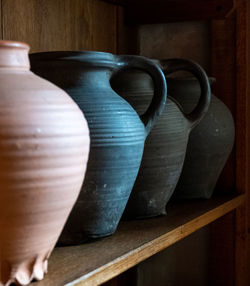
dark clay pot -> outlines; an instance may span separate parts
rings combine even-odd
[[[33,71],[64,89],[75,101],[84,112],[90,131],[91,143],[89,159],[85,180],[79,197],[59,240],[60,244],[76,244],[81,243],[91,238],[97,238],[112,234],[116,229],[126,205],[137,175],[140,166],[145,140],[153,124],[164,108],[166,100],[166,83],[163,73],[157,65],[143,57],[129,56],[115,56],[111,54],[98,52],[52,52],[48,53],[40,53],[31,55],[31,63]],[[140,118],[134,109],[110,87],[110,78],[113,74],[130,67],[139,68],[150,74],[155,84],[155,90],[153,99],[147,111]]]
[[[140,170],[124,214],[124,218],[137,218],[157,216],[166,213],[165,208],[168,201],[173,193],[181,172],[185,156],[186,148],[190,131],[202,119],[208,108],[210,100],[210,88],[207,76],[200,66],[190,61],[182,59],[170,59],[162,62],[166,74],[170,73],[177,70],[185,70],[191,72],[199,79],[202,90],[201,95],[201,99],[190,115],[186,115],[174,99],[168,97],[166,108],[152,130],[146,141],[143,158]],[[111,84],[115,90],[133,106],[140,114],[147,108],[147,104],[150,100],[153,94],[153,82],[147,74],[137,71],[126,71],[121,75],[117,75],[112,78]]]
[[[186,158],[184,164],[182,173],[175,192],[174,197],[179,198],[204,198],[208,199],[212,196],[216,183],[233,147],[235,134],[234,123],[231,113],[223,102],[213,95],[211,95],[211,103],[207,113],[198,126],[197,126],[192,130],[187,148]],[[186,112],[190,112],[196,104],[199,98],[200,90],[198,81],[194,78],[167,78],[168,88],[168,94],[175,98],[183,107]],[[210,78],[211,83],[215,80]]]

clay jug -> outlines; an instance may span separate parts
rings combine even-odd
[[[87,123],[80,109],[66,93],[51,83],[30,72],[28,54],[29,46],[23,43],[7,41],[0,41],[0,194],[0,285],[8,285],[15,283],[26,286],[33,279],[42,279],[47,270],[48,259],[62,230],[68,216],[79,194],[85,172],[89,149],[89,135]]]
[[[198,126],[197,126],[192,130],[187,148],[187,152],[182,173],[179,180],[174,197],[179,198],[203,198],[207,199],[211,197],[220,174],[230,154],[233,147],[235,134],[234,123],[231,113],[224,103],[212,94],[211,97],[211,103],[207,113]],[[200,90],[198,82],[195,78],[168,78],[169,94],[177,100],[183,107],[186,112],[190,112],[193,108],[199,99]],[[216,80],[210,77],[210,84]]]
[[[182,109],[173,98],[168,97],[166,107],[162,115],[152,130],[146,141],[143,158],[140,170],[130,197],[123,217],[129,219],[136,218],[151,217],[164,214],[166,213],[166,205],[172,195],[179,178],[182,168],[185,156],[188,139],[190,131],[198,124],[206,112],[208,108],[210,100],[210,89],[207,77],[202,68],[193,62],[182,59],[170,59],[158,63],[159,65],[164,64],[164,69],[168,74],[177,70],[185,70],[194,74],[198,79],[202,89],[201,96],[199,103],[189,115],[185,114]],[[117,75],[113,78],[111,83],[114,89],[124,98],[140,113],[145,109],[152,96],[153,90],[152,80],[144,73],[137,71],[127,71],[120,75]]]
[[[166,101],[166,82],[162,72],[158,66],[145,58],[133,56],[117,56],[107,53],[87,52],[62,52],[40,53],[31,55],[32,70],[66,90],[84,112],[89,125],[91,138],[91,146],[88,166],[85,179],[80,196],[66,225],[60,239],[60,244],[78,244],[93,238],[98,238],[112,234],[116,229],[126,205],[137,175],[141,161],[145,139],[151,129],[152,125],[163,109]],[[111,88],[110,79],[113,74],[132,67],[136,67],[150,74],[155,84],[153,99],[145,113],[140,118],[134,109]]]

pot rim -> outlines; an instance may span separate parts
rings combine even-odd
[[[2,40],[0,40],[0,48],[11,48],[20,49],[29,50],[30,48],[31,47],[27,44],[23,42],[19,41]]]
[[[77,51],[55,51],[45,52],[31,53],[30,56],[31,61],[38,62],[42,62],[42,63],[50,61],[67,61],[76,62],[84,64],[85,63],[89,65],[98,65],[103,66],[112,67],[117,65],[116,56],[111,53],[106,52],[94,51],[89,51],[85,50],[81,51]]]

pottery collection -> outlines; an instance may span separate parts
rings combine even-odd
[[[201,121],[199,125],[194,128],[190,134],[185,161],[182,172],[173,197],[184,199],[203,198],[207,199],[211,197],[220,174],[233,148],[235,132],[234,122],[231,113],[224,103],[212,94],[211,97],[211,102],[207,113]],[[199,99],[200,90],[198,82],[195,78],[167,78],[168,88],[168,93],[177,100],[188,114],[191,111]],[[216,79],[210,78],[210,83],[213,83]]]
[[[87,123],[80,109],[66,93],[53,84],[33,74],[30,70],[28,54],[29,46],[21,42],[0,41],[0,179],[0,285],[8,285],[15,283],[22,285],[26,285],[34,279],[41,280],[47,271],[48,258],[53,249],[79,193],[83,181],[87,163],[89,150],[89,133]]]
[[[55,245],[76,245],[113,234],[116,230],[122,215],[126,219],[146,218],[166,214],[166,205],[171,197],[184,199],[199,198],[210,199],[220,174],[232,149],[234,141],[234,124],[232,116],[228,108],[210,92],[210,83],[203,69],[197,63],[184,59],[151,60],[144,57],[124,55],[119,56],[108,53],[87,51],[65,51],[34,53],[28,58],[29,46],[25,43],[9,41],[0,41],[0,260],[0,286],[8,286],[13,284],[28,285],[33,279],[41,280],[47,271],[48,259]],[[169,75],[180,70],[189,71],[194,78],[170,78]],[[168,100],[166,78],[168,86]]]
[[[164,108],[166,99],[166,84],[164,76],[161,70],[156,64],[145,58],[137,56],[116,56],[111,54],[98,52],[52,52],[34,54],[30,55],[32,70],[37,74],[56,84],[67,92],[79,106],[84,113],[89,125],[91,140],[90,154],[86,176],[80,195],[58,242],[65,245],[81,243],[92,238],[98,238],[112,234],[116,229],[128,200],[140,166],[144,147],[144,142],[154,123]],[[126,100],[120,97],[110,86],[110,79],[113,75],[130,68],[140,68],[150,75],[155,83],[155,90],[152,102],[141,118]]]
[[[164,66],[164,72],[167,74],[180,70],[186,70],[195,74],[200,81],[201,89],[201,99],[190,115],[186,115],[183,110],[173,98],[168,97],[166,107],[163,113],[153,128],[151,133],[146,140],[142,164],[124,214],[124,218],[140,218],[157,216],[166,213],[166,205],[172,195],[181,173],[186,151],[187,144],[190,131],[198,124],[208,110],[210,99],[210,88],[207,76],[201,67],[191,61],[180,59],[171,59],[157,63]],[[153,83],[150,77],[146,74],[137,70],[130,70],[113,77],[111,83],[112,87],[136,109],[140,114],[144,111],[153,94]]]

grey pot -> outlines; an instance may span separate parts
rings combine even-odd
[[[160,63],[164,65],[165,72],[170,73],[177,70],[187,70],[194,74],[199,80],[202,88],[201,99],[191,114],[187,116],[182,109],[174,99],[168,98],[166,108],[152,130],[146,141],[144,151],[141,167],[124,213],[124,218],[137,218],[150,217],[165,214],[165,207],[173,192],[178,181],[182,168],[185,156],[186,148],[190,131],[202,119],[208,108],[210,100],[210,88],[208,80],[205,73],[202,68],[193,62],[182,59],[169,59]],[[151,98],[153,94],[153,83],[150,77],[145,73],[130,70],[125,72],[119,76],[112,77],[111,84],[115,91],[123,97],[141,114],[146,110]]]
[[[235,134],[234,122],[230,111],[223,102],[213,95],[211,95],[211,101],[209,109],[207,113],[200,123],[191,131],[187,149],[186,156],[182,172],[173,197],[184,199],[203,198],[207,199],[212,196],[216,183],[227,160],[233,147]],[[167,78],[168,88],[168,94],[175,98],[182,106],[187,113],[191,111],[198,101],[200,92],[198,81],[194,78]],[[210,78],[210,84],[216,80]]]
[[[59,239],[59,243],[64,245],[79,244],[94,238],[98,238],[113,234],[117,227],[127,202],[139,169],[143,152],[144,142],[154,123],[163,110],[166,102],[166,83],[165,78],[160,68],[151,61],[145,58],[137,56],[116,56],[108,53],[85,51],[80,52],[66,51],[30,54],[32,71],[49,80],[66,91],[78,105],[85,115],[89,126],[91,141],[89,159],[85,179],[79,196]],[[138,68],[151,75],[155,84],[154,96],[148,110],[140,117],[131,106],[110,87],[110,77],[115,73],[119,74],[123,69]],[[64,105],[59,107],[63,109]]]

